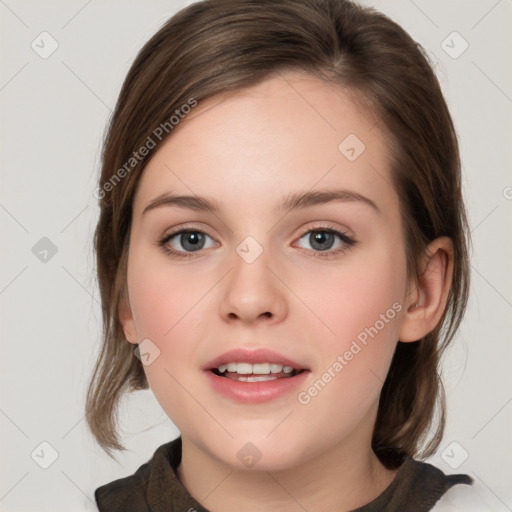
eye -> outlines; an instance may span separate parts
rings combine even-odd
[[[308,230],[307,232],[300,237],[299,242],[304,240],[309,247],[301,246],[304,248],[315,251],[315,257],[323,257],[344,252],[356,243],[354,239],[348,236],[347,234],[332,228],[322,227]]]
[[[313,257],[319,258],[323,258],[343,253],[357,242],[345,233],[330,227],[326,227],[322,226],[311,229],[306,232],[299,238],[299,242],[305,241],[306,247],[299,244],[300,247],[313,251]],[[194,257],[194,253],[199,252],[203,249],[207,249],[215,245],[215,241],[202,230],[189,228],[178,230],[168,234],[157,243],[165,253],[173,257],[180,259],[185,259]]]
[[[208,248],[214,245],[215,243],[208,243],[208,239],[213,242],[213,239],[204,232],[197,229],[183,229],[167,235],[158,243],[166,253],[180,257],[190,257],[192,253]]]

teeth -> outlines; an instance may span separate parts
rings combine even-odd
[[[262,375],[267,374],[267,376],[270,372],[270,364],[268,363],[261,363],[257,364],[253,364],[252,367],[252,373],[254,374],[258,374]]]
[[[274,376],[266,375],[261,375],[259,376],[241,376],[236,378],[236,380],[243,382],[260,382],[267,381],[276,380],[279,378]]]
[[[248,363],[237,363],[237,367],[236,372],[239,374],[251,374],[253,373],[252,369],[253,365]]]
[[[289,374],[293,371],[293,367],[289,366],[284,366],[279,364],[269,363],[259,363],[255,364],[231,362],[232,363],[223,364],[218,367],[219,373],[230,372],[235,372],[241,375],[248,375],[252,374],[257,375],[265,375],[281,373],[283,370],[285,374]]]

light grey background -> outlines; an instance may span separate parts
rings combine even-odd
[[[102,136],[123,79],[138,50],[169,16],[189,2],[153,0],[147,2],[84,0],[66,1],[0,0],[1,66],[0,70],[1,160],[0,220],[2,245],[0,268],[1,345],[0,430],[0,511],[96,510],[93,494],[95,487],[132,473],[151,456],[159,445],[179,435],[149,390],[125,399],[121,415],[123,439],[130,451],[118,454],[119,464],[108,458],[94,442],[83,421],[85,388],[99,348],[101,321],[98,289],[95,281],[92,238],[98,211],[92,192],[97,181]],[[447,473],[467,472],[479,483],[479,491],[491,511],[512,510],[512,436],[512,377],[511,372],[512,262],[512,145],[511,0],[493,0],[366,0],[401,24],[432,56],[458,131],[465,174],[464,188],[474,240],[472,296],[467,317],[445,361],[444,372],[449,408],[447,431],[440,450],[430,461]],[[51,50],[52,38],[59,47],[45,59],[39,53]],[[39,242],[46,236],[58,250],[53,256],[47,241]]]

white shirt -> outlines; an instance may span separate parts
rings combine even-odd
[[[480,483],[474,480],[472,485],[458,484],[450,488],[439,500],[430,512],[497,512],[496,508],[491,508],[486,502],[483,497],[484,493]],[[503,510],[508,510],[504,508]]]

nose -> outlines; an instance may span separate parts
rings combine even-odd
[[[236,253],[233,258],[233,267],[223,282],[222,295],[220,303],[220,313],[224,320],[231,323],[238,322],[248,325],[261,322],[270,323],[279,323],[287,316],[286,288],[276,275],[276,271],[269,267],[269,261],[265,249],[255,261],[248,262]]]

